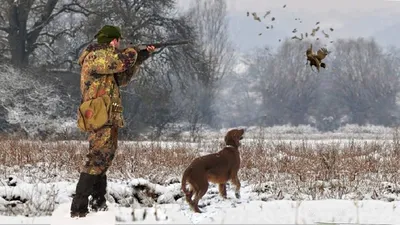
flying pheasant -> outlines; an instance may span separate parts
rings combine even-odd
[[[320,48],[315,55],[312,50],[312,44],[310,44],[310,49],[309,47],[306,51],[307,61],[311,62],[309,64],[311,67],[314,66],[317,68],[318,72],[320,71],[320,67],[325,68],[326,68],[326,64],[321,61],[330,53],[326,48]]]

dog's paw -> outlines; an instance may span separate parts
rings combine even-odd
[[[227,200],[229,198],[225,195],[220,195],[220,199],[223,200]]]
[[[235,197],[238,199],[242,198],[241,197],[240,193],[236,192],[238,193],[235,193]]]

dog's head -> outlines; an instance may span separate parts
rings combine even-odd
[[[241,146],[240,145],[240,140],[242,140],[243,139],[244,129],[233,129],[228,131],[224,139],[226,144],[227,145],[231,145],[237,147]]]

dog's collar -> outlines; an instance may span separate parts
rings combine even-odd
[[[230,147],[235,148],[235,146],[231,145],[227,145],[224,147]]]

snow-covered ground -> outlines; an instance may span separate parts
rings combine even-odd
[[[176,161],[220,150],[226,130],[203,132],[203,139],[199,142],[162,140],[156,141],[120,141],[118,155],[126,155],[118,160],[110,171],[107,199],[115,214],[91,214],[83,224],[101,224],[112,216],[116,224],[149,223],[207,224],[211,223],[253,223],[274,224],[351,223],[400,224],[399,202],[400,187],[395,150],[399,147],[392,129],[376,127],[370,130],[355,126],[350,126],[333,134],[320,133],[307,126],[296,128],[283,126],[263,129],[255,127],[247,128],[245,137],[242,141],[242,157],[243,161],[241,199],[236,199],[228,184],[228,200],[223,200],[218,194],[218,188],[212,184],[207,194],[200,200],[200,206],[204,213],[200,214],[193,213],[182,199],[183,195],[180,190],[180,174],[186,162]],[[53,212],[58,217],[65,211],[64,220],[68,215],[68,210],[77,182],[76,169],[70,161],[75,161],[84,156],[80,151],[87,151],[87,141],[69,141],[47,142],[22,140],[24,141],[3,141],[1,150],[7,152],[0,168],[0,224],[54,224]],[[347,166],[349,161],[344,157],[340,158],[325,154],[323,150],[336,149],[338,153],[349,147],[366,151],[368,155],[355,156],[350,160],[354,167]],[[321,150],[321,155],[296,155],[296,147],[303,147],[307,150]],[[167,157],[163,150],[171,150],[170,164],[152,159],[156,157]],[[322,171],[317,166],[326,162],[318,160],[329,156],[328,167],[333,166],[331,170]],[[143,161],[149,162],[153,170],[148,170]],[[38,156],[32,157],[24,151],[35,152]],[[361,170],[368,162],[371,169]],[[288,144],[284,149],[278,147],[283,143]],[[197,154],[186,154],[192,150]],[[300,164],[306,168],[296,168]],[[329,171],[337,173],[332,176]],[[369,153],[369,147],[374,150]]]
[[[236,223],[291,224],[336,223],[353,223],[400,224],[400,198],[397,190],[391,194],[392,198],[380,198],[384,200],[373,200],[378,198],[375,193],[364,193],[363,200],[357,200],[351,195],[343,196],[341,200],[330,199],[318,200],[296,200],[296,197],[284,192],[276,193],[273,182],[255,185],[242,181],[241,199],[236,199],[228,184],[228,199],[224,200],[219,196],[217,187],[213,184],[200,202],[200,206],[204,213],[200,214],[193,213],[183,200],[178,178],[167,180],[164,185],[151,183],[143,179],[133,179],[128,181],[116,180],[109,182],[107,197],[108,202],[114,208],[115,218],[115,223],[121,224],[126,223],[176,223],[187,224],[192,223],[197,224],[222,223],[231,224]],[[70,182],[26,183],[15,177],[10,177],[2,181],[0,188],[0,209],[2,216],[0,216],[0,224],[53,224],[54,218],[50,216],[58,206],[65,208],[65,216],[68,216],[68,207],[71,201],[76,183]],[[94,213],[87,220],[91,223],[97,219],[104,221],[104,215],[99,214],[98,219]],[[394,188],[395,184],[383,184],[381,188],[389,190]]]

